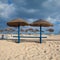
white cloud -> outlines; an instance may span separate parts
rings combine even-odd
[[[43,2],[42,6],[48,9],[52,9],[51,8],[55,9],[59,7],[60,7],[60,0],[45,0],[47,1]]]
[[[14,4],[9,4],[11,5],[0,2],[0,17],[7,18],[9,18],[11,14],[12,15],[14,12],[15,14],[15,8]]]
[[[18,5],[22,6],[27,4],[26,1],[27,0],[15,0],[11,1],[13,2],[17,5]]]
[[[54,24],[58,22],[60,22],[60,19],[50,17],[49,15],[46,19],[48,21]]]
[[[29,9],[22,7],[21,6],[20,10],[25,12],[28,13],[35,13],[40,11],[41,10],[35,9]]]
[[[30,18],[28,19],[27,19],[29,23],[31,23],[37,20],[38,19]]]
[[[27,12],[30,13],[34,13],[38,11],[37,9],[27,9],[26,13]]]
[[[56,19],[52,18],[50,16],[45,19],[48,21],[54,23],[57,21]]]

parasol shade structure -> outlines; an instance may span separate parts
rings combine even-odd
[[[39,30],[40,29],[35,29],[34,32],[40,32]],[[41,32],[44,32],[43,29]]]
[[[4,30],[1,29],[0,32],[1,33],[3,34]]]
[[[33,28],[30,28],[27,30],[33,32]]]
[[[26,29],[25,32],[28,32],[28,29]]]
[[[5,29],[5,31],[9,31],[13,29],[10,27],[9,27]]]
[[[38,31],[40,30],[36,29],[34,30]]]
[[[27,26],[28,24],[25,20],[21,19],[15,19],[7,23],[8,26],[14,27],[18,27],[18,25],[21,26]]]
[[[4,39],[4,35],[3,33],[1,39]],[[1,33],[5,32],[3,31],[5,30],[0,30]]]
[[[42,27],[48,27],[53,26],[53,24],[45,20],[41,19],[40,19],[36,21],[35,21],[29,25],[31,26],[35,26],[40,27],[40,44],[42,41],[42,34],[41,30],[42,32]]]
[[[54,32],[54,29],[51,28],[46,31],[53,32]]]
[[[26,32],[30,31],[33,32],[33,28],[29,28],[24,31]]]
[[[45,20],[40,19],[30,24],[30,26],[39,26],[46,27],[53,26],[53,24]]]
[[[24,29],[22,29],[19,31],[24,32]]]
[[[4,31],[10,32],[14,32],[15,30],[11,27],[7,27],[9,28],[5,28]]]
[[[39,30],[37,29],[33,30],[36,32],[39,32]]]
[[[12,20],[9,22],[7,22],[7,25],[11,27],[18,27],[18,43],[20,43],[20,26],[25,26],[30,25],[24,20],[19,18],[17,19]]]
[[[0,30],[0,32],[3,32],[5,30]]]

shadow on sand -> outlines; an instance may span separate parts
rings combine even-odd
[[[28,39],[21,39],[20,43],[21,41],[21,43],[26,42],[31,42],[40,43],[40,41],[41,40],[37,39],[32,40],[34,39],[28,40],[30,39],[26,40]],[[0,39],[1,40],[5,40],[9,42],[19,43],[18,42],[18,40],[16,39]],[[42,43],[46,43],[46,41],[60,41],[58,38],[58,40],[56,39],[44,39],[43,38]]]

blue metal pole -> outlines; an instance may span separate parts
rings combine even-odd
[[[42,31],[41,33],[42,27],[40,25],[40,43],[42,43]]]
[[[20,43],[20,26],[18,26],[18,43]]]

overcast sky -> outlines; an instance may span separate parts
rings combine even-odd
[[[21,18],[26,20],[30,22],[32,22],[39,19],[44,19],[44,20],[47,20],[54,24],[54,27],[53,28],[55,29],[55,31],[57,34],[60,31],[60,0],[0,0],[0,25],[4,26],[2,28],[5,27],[6,24],[5,23],[10,20],[15,19],[15,18]],[[5,25],[2,24],[5,24]]]

